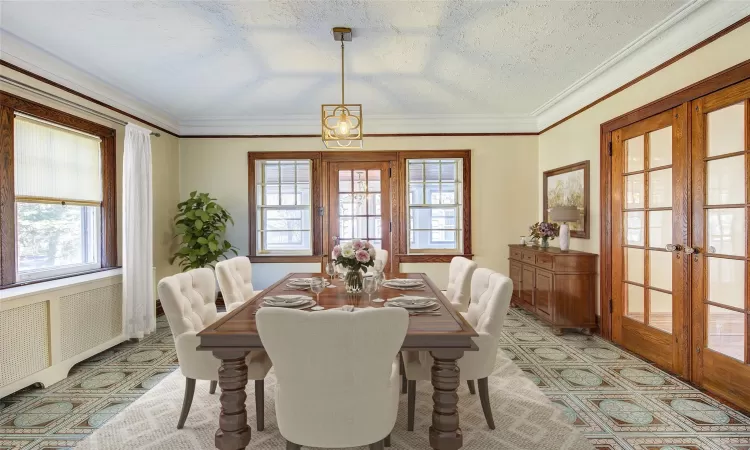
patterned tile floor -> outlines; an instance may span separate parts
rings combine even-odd
[[[499,346],[550,399],[564,411],[569,419],[598,449],[659,450],[750,450],[750,418],[722,404],[644,361],[599,338],[569,332],[562,336],[554,336],[549,328],[534,317],[518,309],[511,309]],[[46,389],[28,389],[0,400],[0,449],[66,449],[74,446],[178,367],[171,334],[164,317],[159,317],[157,332],[138,343],[125,343],[89,359],[75,367],[67,379]]]

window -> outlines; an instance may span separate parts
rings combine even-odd
[[[406,168],[408,191],[407,198],[409,238],[407,250],[409,254],[431,253],[452,253],[459,254],[463,252],[462,232],[463,228],[462,212],[463,190],[462,186],[463,166],[463,158],[442,158],[440,159],[406,159]]]
[[[14,123],[14,135],[17,265],[17,281],[23,281],[91,270],[101,267],[99,241],[101,221],[102,185],[101,154],[101,141],[98,137],[80,133],[31,118],[16,116]]]
[[[0,142],[0,177],[0,288],[78,274],[117,266],[115,130],[55,109],[0,91],[0,132],[4,138]]]
[[[255,160],[257,229],[256,244],[258,255],[312,255],[312,209],[311,188],[312,160]]]

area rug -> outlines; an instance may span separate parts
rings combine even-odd
[[[541,390],[499,349],[495,370],[490,379],[489,388],[496,426],[494,432],[487,427],[478,395],[470,395],[466,386],[462,385],[459,391],[459,409],[465,449],[487,450],[492,449],[521,450],[590,450],[593,446],[570,423],[565,410],[550,402]],[[178,370],[171,374],[82,442],[76,446],[76,450],[127,450],[138,449],[183,450],[214,449],[214,435],[218,424],[219,394],[210,395],[208,382],[198,382],[189,417],[183,430],[176,430],[176,423],[180,413],[185,380]],[[401,396],[398,419],[392,435],[392,449],[429,449],[428,434],[431,418],[431,386],[429,382],[418,382],[418,387],[414,433],[406,430],[407,404],[406,394]],[[276,450],[285,448],[285,441],[277,429],[273,401],[276,380],[272,370],[266,380],[266,428],[260,433],[255,428],[255,411],[251,382],[248,387],[248,418],[252,431],[252,439],[248,448],[256,450]]]

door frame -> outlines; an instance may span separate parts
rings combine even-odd
[[[738,83],[750,78],[750,59],[641,107],[605,122],[600,125],[600,210],[601,214],[600,229],[600,307],[599,330],[602,337],[612,341],[612,321],[613,307],[612,300],[612,265],[613,251],[611,243],[612,235],[612,159],[611,155],[612,141],[612,132],[616,130],[682,105],[687,105],[687,111],[692,111],[691,101]],[[692,148],[691,135],[691,124],[688,120],[686,141],[688,148]],[[684,302],[688,313],[692,311],[690,290]],[[688,228],[692,227],[692,206],[689,202],[688,207]],[[686,373],[681,376],[690,377],[690,365],[687,365]],[[688,173],[688,186],[691,186],[692,173]],[[691,336],[685,336],[685,342],[691,343]],[[685,331],[690,332],[689,328]]]

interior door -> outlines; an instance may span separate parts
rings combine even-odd
[[[693,226],[693,248],[687,249],[692,260],[693,342],[693,380],[699,384],[746,409],[750,409],[750,359],[748,344],[750,304],[748,300],[750,239],[748,228],[750,217],[750,198],[748,174],[750,170],[750,79],[692,102]]]
[[[685,300],[688,260],[681,250],[685,247],[688,236],[687,188],[688,164],[685,134],[687,127],[687,107],[684,105],[614,131],[612,135],[612,247],[613,251],[612,282],[613,309],[612,322],[613,341],[655,362],[662,367],[679,375],[687,376],[689,367],[688,358],[688,339],[689,309]]]
[[[339,162],[330,164],[329,186],[330,198],[330,235],[334,241],[333,245],[340,244],[356,239],[369,240],[375,247],[390,251],[385,270],[390,270],[391,250],[391,218],[389,164],[386,160],[374,162]]]

